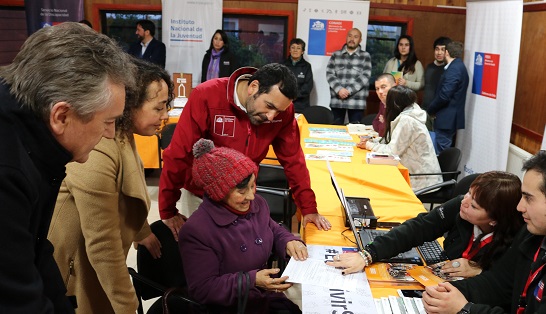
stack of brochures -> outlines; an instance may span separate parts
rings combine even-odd
[[[390,165],[397,166],[400,160],[400,158],[396,155],[389,154],[385,153],[381,153],[371,152],[366,154],[366,160],[368,164]]]
[[[391,296],[387,297],[377,298],[374,300],[376,308],[376,312],[379,314],[425,314],[425,310],[422,301],[422,299],[418,298],[402,297]]]
[[[378,132],[374,131],[372,126],[371,125],[357,124],[349,124],[346,126],[349,133],[349,134],[356,135],[367,136],[374,137],[378,137]]]
[[[365,268],[366,275],[371,287],[384,287],[402,289],[423,289],[424,287],[408,273],[408,271],[418,266],[414,264],[398,263],[375,263]]]

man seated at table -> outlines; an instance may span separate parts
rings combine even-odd
[[[258,164],[264,159],[271,144],[284,170],[291,188],[295,197],[295,201],[303,216],[303,225],[311,221],[321,230],[329,230],[331,225],[326,218],[318,214],[315,195],[310,186],[310,179],[301,147],[299,131],[294,115],[294,109],[290,102],[297,96],[297,85],[295,76],[286,66],[278,64],[268,64],[258,70],[250,67],[240,68],[229,77],[210,80],[199,85],[194,89],[183,111],[169,147],[163,153],[164,167],[160,178],[159,197],[159,205],[160,217],[178,240],[178,232],[186,219],[175,206],[182,193],[182,212],[192,214],[202,201],[203,191],[192,182],[191,167],[193,162],[192,151],[193,144],[200,138],[211,139],[217,146],[231,148],[242,152]]]
[[[397,85],[393,75],[389,73],[383,73],[376,79],[375,84],[375,88],[377,95],[381,102],[379,106],[379,111],[374,119],[372,124],[374,130],[378,133],[380,137],[383,137],[385,132],[386,126],[386,122],[385,118],[386,112],[386,100],[388,92],[393,86]]]
[[[525,171],[522,187],[522,197],[516,209],[521,212],[526,225],[522,227],[506,254],[489,270],[476,277],[452,283],[442,283],[437,286],[427,287],[423,296],[424,306],[428,313],[515,313],[519,314],[530,313],[546,313],[546,300],[543,296],[546,273],[544,269],[546,258],[546,151],[541,151],[522,166]]]

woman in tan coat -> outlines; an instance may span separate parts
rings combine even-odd
[[[91,153],[87,162],[82,164],[74,163],[67,165],[67,175],[62,184],[56,205],[48,237],[55,247],[54,256],[64,278],[68,290],[67,295],[75,295],[77,300],[77,313],[135,313],[138,303],[126,266],[126,259],[130,245],[134,242],[144,245],[156,259],[160,254],[160,243],[151,231],[147,222],[150,200],[145,182],[143,165],[135,147],[133,133],[151,137],[168,117],[167,112],[169,104],[173,96],[173,85],[169,75],[166,71],[154,65],[135,59],[138,69],[137,85],[141,90],[127,91],[125,109],[123,115],[115,121],[105,121],[105,125],[116,122],[116,135],[114,139],[103,138]]]

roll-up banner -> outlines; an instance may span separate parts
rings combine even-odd
[[[84,0],[25,0],[25,7],[28,32],[29,36],[41,28],[58,24],[68,21],[78,22],[84,18],[83,3]]]
[[[460,168],[464,174],[479,173],[494,170],[506,170],[517,79],[522,25],[523,7],[523,2],[519,0],[474,1],[468,0],[467,5],[464,59],[470,78],[466,101],[466,125],[464,130],[459,130],[457,134],[457,147],[461,149],[463,154]]]

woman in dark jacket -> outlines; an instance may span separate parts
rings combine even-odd
[[[468,193],[464,196],[458,196],[451,200],[427,213],[423,213],[393,229],[386,234],[375,238],[373,242],[366,245],[365,250],[362,254],[343,254],[335,257],[329,265],[346,268],[344,272],[349,273],[360,271],[370,263],[394,256],[411,248],[436,239],[447,233],[444,243],[444,249],[451,262],[446,263],[442,268],[443,272],[455,277],[473,277],[490,267],[509,247],[523,223],[521,215],[516,209],[521,197],[521,182],[517,176],[510,173],[498,171],[491,171],[478,176],[472,184]]]
[[[298,94],[297,98],[293,100],[294,108],[297,113],[301,113],[306,108],[310,106],[309,98],[313,87],[313,76],[311,64],[304,59],[303,56],[306,44],[301,38],[295,38],[290,41],[290,56],[286,59],[284,63],[294,74],[297,80],[298,86]]]
[[[213,78],[228,77],[238,68],[238,64],[234,55],[229,51],[229,40],[226,33],[218,28],[212,37],[210,45],[203,59],[201,82],[204,82]]]

